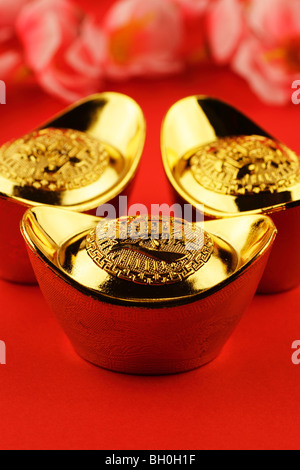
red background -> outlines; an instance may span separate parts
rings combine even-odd
[[[7,449],[198,449],[300,449],[300,366],[294,366],[291,361],[293,340],[300,339],[300,288],[289,293],[276,296],[256,296],[236,332],[218,359],[204,368],[185,374],[166,377],[133,377],[104,371],[86,363],[76,355],[47,306],[38,288],[18,286],[0,281],[0,339],[7,343],[7,365],[0,368],[0,449]],[[173,196],[163,170],[160,151],[160,127],[164,114],[175,101],[187,95],[201,93],[216,96],[238,107],[270,132],[300,153],[299,132],[299,107],[291,105],[284,108],[266,106],[250,91],[246,83],[226,69],[205,68],[180,77],[174,77],[156,81],[142,80],[123,83],[106,83],[106,90],[123,92],[137,100],[145,112],[148,128],[146,145],[138,177],[135,182],[130,202],[151,203],[171,203]],[[0,143],[31,130],[63,108],[65,105],[32,86],[8,89],[7,106],[0,106],[1,120]],[[100,9],[105,8],[113,2],[102,0]],[[100,2],[89,2],[91,9],[96,7]],[[287,256],[291,255],[292,247],[287,247]]]

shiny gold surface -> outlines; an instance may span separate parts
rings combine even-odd
[[[143,285],[156,285],[173,284],[184,280],[194,274],[209,261],[213,252],[213,242],[210,236],[198,227],[188,224],[184,228],[181,220],[172,220],[156,217],[144,219],[140,217],[130,217],[115,221],[99,224],[97,228],[91,231],[86,240],[86,249],[89,255],[100,268],[115,277]],[[138,236],[132,239],[130,235],[134,234],[138,230]],[[153,233],[157,234],[155,238],[151,237]]]
[[[284,191],[300,182],[300,167],[297,155],[281,144],[271,139],[260,136],[254,135],[250,136],[243,136],[223,138],[202,147],[191,157],[189,164],[196,181],[204,188],[221,194],[234,196],[256,194],[267,192],[271,193]]]
[[[43,204],[60,206],[77,211],[89,211],[112,199],[124,190],[135,175],[142,153],[145,137],[145,123],[142,111],[134,100],[124,95],[113,93],[103,93],[88,98],[67,109],[61,114],[32,133],[0,147],[0,196],[10,198],[16,202],[29,206]]]
[[[0,232],[0,246],[14,245],[14,250],[8,251],[0,257],[0,277],[9,281],[28,284],[37,283],[30,264],[19,228],[21,218],[28,207],[43,205],[52,205],[74,211],[83,212],[96,211],[97,207],[113,199],[126,189],[135,176],[142,154],[145,138],[145,121],[142,111],[135,101],[128,97],[117,93],[105,93],[92,96],[73,105],[29,135],[4,145],[0,150],[0,218],[3,222]]]
[[[109,163],[109,156],[101,142],[81,132],[68,129],[53,129],[49,128],[34,132],[10,144],[4,145],[0,150],[0,170],[1,186],[5,188],[5,182],[8,188],[13,182],[19,186],[13,188],[15,193],[20,193],[23,188],[39,191],[61,192],[74,190],[89,187],[100,179]],[[38,198],[38,193],[35,198]]]
[[[165,169],[171,183],[180,196],[195,206],[205,204],[205,215],[213,218],[224,217],[233,217],[242,213],[252,214],[257,213],[272,213],[284,208],[300,204],[300,168],[298,156],[284,145],[274,139],[240,112],[228,105],[215,99],[199,96],[194,96],[178,102],[169,111],[165,119],[162,131],[162,152]]]
[[[193,238],[198,231],[203,234],[202,248],[190,249],[182,239],[179,243],[174,238],[174,227],[181,227],[183,222],[177,219],[171,220],[171,240],[162,240],[162,231],[163,219],[149,221],[158,223],[159,240],[148,235],[134,241],[108,235],[107,226],[98,218],[54,209],[47,207],[39,207],[27,212],[23,221],[22,230],[26,240],[33,250],[44,258],[59,275],[81,287],[113,301],[152,303],[175,302],[201,295],[206,295],[209,290],[221,286],[223,282],[230,282],[232,276],[240,275],[259,256],[273,244],[276,231],[272,221],[268,218],[260,216],[251,216],[233,220],[225,220],[205,222],[205,232],[194,224],[187,228],[187,236]],[[123,218],[115,222],[123,230],[133,219]],[[103,229],[106,234],[103,238]]]
[[[23,218],[22,232],[27,244],[30,258],[42,291],[77,353],[86,360],[109,370],[134,374],[169,374],[187,371],[201,366],[215,359],[233,332],[254,295],[263,272],[276,234],[275,226],[267,216],[250,216],[205,223],[205,230],[188,224],[184,239],[178,243],[175,236],[166,241],[162,235],[166,227],[166,219],[151,219],[151,224],[158,229],[149,236],[149,224],[145,224],[141,237],[134,240],[123,235],[129,224],[138,220],[125,218],[115,221],[118,230],[111,235],[112,224],[91,216],[41,206],[28,211]],[[192,254],[191,245],[184,243],[193,241],[198,231],[207,247],[197,247]],[[175,235],[182,227],[182,220],[172,218],[169,226],[171,235]],[[170,285],[172,265],[177,278]]]

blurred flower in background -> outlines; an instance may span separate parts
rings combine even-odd
[[[183,25],[179,10],[171,0],[154,0],[150,2],[138,0],[123,0],[115,4],[109,12],[103,23],[103,27],[107,40],[108,47],[107,51],[106,70],[107,75],[114,78],[128,78],[132,76],[146,75],[162,75],[177,72],[183,69],[179,54],[180,47],[183,41]]]
[[[231,62],[237,51],[240,43],[247,28],[244,16],[244,2],[240,0],[214,0],[210,5],[207,12],[207,32],[211,55],[214,62],[218,64],[227,64]]]
[[[173,2],[178,8],[182,21],[183,33],[183,38],[180,49],[180,55],[184,65],[195,65],[204,63],[210,60],[210,56],[208,48],[208,43],[206,21],[206,15],[208,7],[212,0],[173,0]]]
[[[254,0],[247,6],[246,17],[248,27],[233,63],[234,70],[243,76],[264,101],[277,104],[285,104],[290,100],[291,92],[291,85],[300,75],[300,0]]]
[[[0,0],[0,78],[4,80],[8,80],[13,78],[23,65],[23,51],[16,32],[16,23],[19,12],[29,1],[27,0],[16,0],[14,1]]]
[[[37,0],[29,2],[21,11],[16,22],[17,33],[23,47],[25,63],[34,74],[39,84],[48,91],[70,102],[92,93],[99,88],[103,74],[103,67],[105,51],[105,41],[101,30],[94,24],[93,20],[80,11],[69,0]]]
[[[104,18],[93,17],[80,10],[72,0],[0,0],[0,80],[19,80],[29,75],[46,91],[69,102],[101,90],[105,79],[125,80],[138,76],[161,76],[174,73],[183,73],[189,67],[209,62],[217,65],[227,65],[247,80],[252,88],[265,102],[273,104],[285,104],[290,101],[292,82],[300,77],[300,0],[150,0],[115,0]]]

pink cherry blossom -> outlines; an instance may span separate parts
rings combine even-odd
[[[127,78],[131,76],[146,75],[160,75],[179,71],[182,67],[182,63],[178,55],[183,36],[183,26],[179,8],[170,0],[153,0],[149,1],[131,0],[122,0],[113,5],[104,22],[104,30],[108,38],[107,71],[109,76],[117,78]]]
[[[29,0],[13,0],[15,1],[0,0],[0,69],[1,79],[7,80],[22,66],[23,60],[22,48],[16,34],[15,24],[19,13],[23,6],[29,3]]]
[[[290,100],[292,83],[300,78],[300,0],[114,0],[107,14],[102,18],[90,17],[78,8],[73,0],[0,0],[0,79],[8,80],[26,76],[26,70],[48,92],[68,101],[72,101],[99,90],[105,77],[121,79],[137,76],[155,76],[183,71],[187,65],[210,61],[219,64],[228,64],[249,82],[254,91],[267,103],[284,104]]]
[[[248,7],[247,18],[249,31],[241,43],[233,64],[234,70],[243,76],[249,82],[253,89],[265,102],[273,104],[284,104],[291,100],[291,87],[294,80],[299,79],[300,69],[300,0],[252,0]]]
[[[207,22],[208,38],[212,57],[216,63],[222,64],[230,62],[237,49],[239,42],[241,39],[245,28],[243,4],[240,0],[212,0],[207,16]]]
[[[17,30],[24,49],[25,58],[26,62],[35,75],[37,80],[44,89],[67,101],[73,101],[96,91],[99,87],[102,79],[105,42],[102,34],[92,19],[82,13],[74,4],[67,0],[36,0],[25,7],[21,12],[17,21]]]

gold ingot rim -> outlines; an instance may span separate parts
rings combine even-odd
[[[86,251],[86,238],[99,222],[100,218],[45,206],[29,209],[24,216],[21,227],[21,231],[30,250],[37,256],[60,278],[83,293],[96,299],[113,304],[138,306],[145,305],[151,308],[162,308],[170,305],[182,305],[203,299],[220,290],[247,272],[250,267],[270,249],[275,239],[277,231],[274,224],[270,218],[262,215],[247,216],[231,219],[225,219],[205,222],[204,228],[214,241],[214,253],[211,260],[202,268],[186,279],[170,285],[151,286],[138,284],[121,279],[96,265]]]
[[[283,144],[279,142],[252,121],[245,115],[226,103],[214,98],[203,95],[195,95],[180,100],[171,107],[166,115],[162,126],[161,141],[162,156],[164,168],[168,178],[175,191],[186,201],[196,207],[203,204],[206,216],[213,218],[232,217],[255,214],[269,214],[300,205],[300,163],[297,170],[296,183],[287,187],[283,186],[281,190],[255,192],[238,195],[221,194],[223,191],[214,191],[206,187],[197,180],[190,167],[190,161],[196,155],[198,151],[210,145],[222,145],[222,141],[244,137],[270,140],[280,147],[292,161],[299,157]]]
[[[125,190],[136,174],[142,156],[146,135],[146,125],[143,113],[136,101],[126,95],[113,92],[107,92],[90,96],[73,104],[58,114],[54,118],[35,129],[32,133],[50,129],[57,131],[72,131],[85,134],[86,138],[99,143],[99,147],[108,155],[109,163],[103,167],[103,171],[95,181],[89,181],[76,189],[67,189],[63,191],[45,191],[26,186],[22,187],[17,183],[0,176],[0,197],[12,200],[24,206],[31,207],[42,205],[51,205],[79,212],[87,212],[113,199]],[[3,144],[2,148],[12,143]]]

